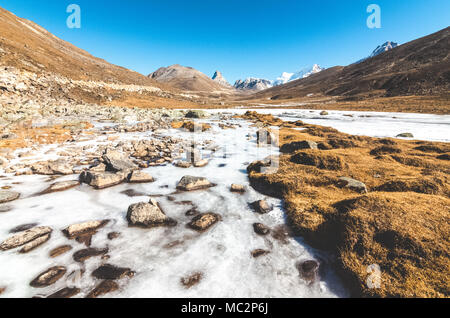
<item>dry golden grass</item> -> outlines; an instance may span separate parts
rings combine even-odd
[[[314,246],[338,253],[338,269],[355,296],[382,297],[450,297],[449,277],[450,271],[449,251],[450,247],[450,161],[441,155],[450,153],[450,145],[443,143],[381,139],[348,135],[329,128],[298,123],[281,123],[280,146],[297,141],[316,141],[320,149],[300,149],[281,156],[279,170],[273,174],[260,174],[257,169],[262,163],[249,165],[249,176],[252,186],[263,193],[284,199],[289,220],[295,230]],[[364,182],[369,190],[369,194],[360,194],[350,189],[340,187],[339,179],[342,175]],[[367,267],[377,263],[381,268],[381,289],[369,289],[366,283],[368,278]],[[271,121],[270,116],[262,116],[262,121],[271,125],[278,124],[278,120]],[[307,130],[299,131],[288,128],[302,126]],[[258,115],[253,113],[244,117],[255,119]]]

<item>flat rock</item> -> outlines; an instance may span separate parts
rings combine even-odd
[[[360,193],[368,193],[367,187],[366,186],[363,182],[347,177],[340,177],[338,182],[338,186],[343,188],[347,188],[353,191]]]
[[[186,288],[190,288],[200,283],[200,282],[203,277],[203,273],[199,272],[197,272],[185,277],[184,277],[180,279],[181,284]]]
[[[60,246],[54,249],[49,252],[49,256],[52,258],[55,258],[66,253],[71,250],[72,250],[72,246],[70,245],[62,245],[64,246]]]
[[[266,200],[260,200],[252,203],[250,205],[255,211],[261,214],[265,214],[270,212],[273,210],[273,206],[269,205]]]
[[[119,237],[120,237],[121,233],[117,232],[111,232],[109,233],[108,233],[107,237],[109,240],[113,240]]]
[[[20,251],[20,253],[22,253],[24,254],[29,252],[40,246],[49,240],[51,236],[50,232],[49,234],[47,234],[37,238],[34,240],[24,245]]]
[[[102,157],[108,171],[118,172],[121,171],[127,171],[136,170],[138,167],[131,161],[127,155],[118,151],[114,150],[107,150],[103,156]]]
[[[56,192],[64,191],[75,187],[80,185],[80,182],[75,180],[71,180],[73,181],[65,181],[53,183],[50,187],[43,191],[42,194],[46,194]]]
[[[90,221],[71,225],[64,229],[63,232],[68,238],[74,238],[87,232],[91,232],[95,231],[104,226],[110,221],[108,220],[97,220],[95,221]]]
[[[193,165],[189,162],[185,161],[178,161],[174,164],[176,167],[183,168],[189,168]]]
[[[80,182],[85,183],[97,189],[103,189],[111,187],[117,185],[121,183],[125,180],[126,176],[122,173],[102,172],[95,172],[85,171],[80,174],[80,179],[79,177]]]
[[[74,287],[66,287],[46,297],[49,298],[55,298],[64,299],[73,297],[79,294],[82,291],[78,288]]]
[[[14,235],[6,240],[0,244],[0,250],[8,250],[13,249],[31,242],[43,236],[50,234],[53,230],[49,227],[36,227]]]
[[[195,162],[194,163],[194,167],[197,167],[198,168],[207,166],[209,162],[207,159],[202,159],[204,160],[199,160]]]
[[[270,233],[270,229],[266,226],[264,224],[258,223],[254,223],[253,226],[255,233],[259,234],[260,235],[268,235]]]
[[[215,186],[205,178],[201,177],[189,176],[185,176],[178,182],[177,187],[178,190],[187,191],[191,191],[205,189]]]
[[[119,289],[119,285],[115,282],[111,280],[107,280],[103,281],[92,290],[86,297],[87,298],[96,298],[107,294],[118,290]]]
[[[73,259],[77,262],[81,262],[81,263],[92,257],[102,256],[107,254],[109,252],[109,248],[88,248],[86,249],[80,250],[74,253],[73,255]]]
[[[170,220],[161,210],[158,205],[156,201],[150,199],[150,203],[145,203],[143,202],[135,204],[129,206],[127,214],[127,220],[130,226],[135,226],[146,227],[148,228],[166,225]]]
[[[318,274],[320,265],[318,261],[312,260],[308,260],[306,261],[300,262],[298,265],[298,269],[301,277],[306,281],[311,284],[312,283],[317,279]]]
[[[0,190],[0,204],[10,202],[15,200],[19,198],[20,197],[20,193],[13,191],[6,191]]]
[[[207,213],[203,214],[200,214],[195,217],[194,218],[188,225],[191,228],[197,231],[202,232],[207,230],[213,226],[215,224],[221,220],[220,216],[214,213]]]
[[[134,276],[134,272],[129,268],[123,268],[119,267],[109,264],[104,264],[95,270],[92,274],[92,276],[98,279],[107,280],[116,280],[121,279],[125,277],[132,277]]]
[[[402,133],[400,134],[399,134],[395,137],[400,138],[414,138],[414,135],[411,133]]]
[[[266,255],[270,253],[271,252],[266,250],[260,249],[256,249],[251,252],[252,257],[256,258]]]
[[[128,182],[131,183],[148,183],[153,182],[155,181],[153,177],[149,174],[142,171],[136,170],[137,171],[133,171],[128,177]]]
[[[233,192],[242,193],[246,192],[246,190],[245,186],[237,184],[232,184],[230,188],[230,191]]]
[[[41,288],[46,287],[52,285],[57,281],[63,277],[67,271],[66,267],[60,266],[54,266],[56,267],[52,267],[38,275],[30,284],[30,286],[37,288]]]

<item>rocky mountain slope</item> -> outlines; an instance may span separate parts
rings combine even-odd
[[[357,96],[361,98],[368,97],[384,97],[414,95],[439,95],[448,93],[450,89],[450,63],[449,59],[450,45],[449,37],[450,27],[436,33],[399,46],[357,64],[353,64],[346,67],[338,66],[328,69],[304,79],[295,81],[255,94],[254,97],[274,100],[300,98],[312,94],[321,94],[329,96],[342,96],[353,98]]]
[[[231,88],[218,81],[213,80],[201,72],[191,67],[187,67],[176,64],[168,67],[163,67],[152,73],[147,77],[161,83],[165,83],[171,86],[184,91],[203,92],[213,92],[217,91],[220,92],[233,90]]]
[[[213,76],[212,79],[214,81],[222,85],[227,87],[231,87],[231,86],[226,79],[225,79],[220,71],[216,71]]]

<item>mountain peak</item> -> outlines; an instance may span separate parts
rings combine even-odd
[[[272,87],[273,86],[272,81],[265,79],[255,78],[251,77],[244,80],[237,80],[234,85],[235,88],[239,90],[244,90],[246,91],[251,90],[258,91],[267,89]]]
[[[215,71],[214,76],[213,74],[212,80],[213,80],[218,83],[225,86],[231,86],[226,79],[225,79],[220,71]]]
[[[398,43],[390,41],[388,41],[383,44],[379,46],[374,50],[370,56],[370,57],[374,57],[384,52],[386,52],[393,49],[398,46]]]
[[[306,78],[316,73],[318,73],[324,70],[324,68],[323,68],[317,64],[315,64],[311,67],[306,67],[295,73],[293,73],[283,72],[281,76],[277,78],[274,82],[274,86],[276,86],[288,83],[288,82],[293,81],[299,79]]]

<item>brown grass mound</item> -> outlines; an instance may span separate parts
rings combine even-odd
[[[340,202],[334,206],[338,209],[338,216],[333,220],[342,231],[340,239],[337,243],[343,268],[353,283],[354,291],[367,296],[396,297],[450,297],[450,286],[448,278],[450,271],[450,264],[448,255],[450,223],[449,212],[450,201],[441,197],[409,193],[405,194],[401,193],[387,195],[383,193],[375,193]],[[381,270],[381,288],[372,289],[368,288],[367,281],[368,277],[367,268],[373,264],[379,265]]]
[[[443,186],[442,182],[437,182],[432,180],[421,178],[422,179],[402,180],[395,180],[389,181],[373,190],[384,192],[412,192],[428,194],[443,194]]]
[[[377,156],[389,154],[397,154],[402,152],[401,149],[400,149],[396,147],[384,145],[376,148],[371,151],[370,154],[374,156]]]
[[[332,154],[324,154],[319,151],[312,151],[310,152],[300,152],[296,154],[291,157],[291,161],[294,163],[312,166],[316,167],[320,169],[331,170],[342,170],[345,166],[345,162],[340,156]]]
[[[449,255],[450,245],[449,239],[450,197],[449,183],[450,167],[448,161],[437,159],[435,153],[423,153],[415,149],[419,144],[413,141],[355,137],[333,132],[326,132],[327,128],[314,127],[310,125],[310,132],[287,129],[280,129],[280,146],[305,140],[312,140],[318,144],[319,149],[328,144],[328,150],[303,150],[293,155],[286,154],[279,157],[279,168],[268,173],[260,173],[262,168],[269,165],[263,161],[250,164],[248,171],[251,184],[258,192],[284,199],[286,212],[293,230],[313,246],[333,251],[339,256],[338,269],[355,296],[402,297],[450,297],[448,280],[450,261]],[[364,183],[367,188],[375,192],[362,196],[351,189],[336,186],[340,177],[349,177]],[[367,280],[370,276],[367,267],[374,264],[381,267],[381,288],[370,289]],[[359,147],[333,149],[327,141],[338,138],[354,141]],[[446,143],[429,143],[445,150]],[[369,152],[377,148],[381,155],[374,156]]]

